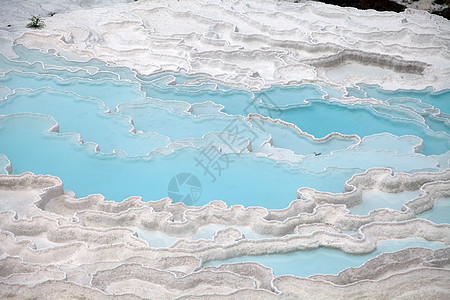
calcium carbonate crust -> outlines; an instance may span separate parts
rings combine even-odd
[[[26,32],[14,42],[45,51],[53,49],[61,53],[72,53],[91,58],[99,58],[115,65],[129,67],[141,74],[148,75],[163,71],[179,71],[184,70],[190,74],[203,73],[220,81],[250,89],[257,89],[277,84],[295,83],[309,81],[351,86],[361,82],[381,85],[384,89],[396,89],[400,88],[421,89],[431,85],[436,91],[448,88],[450,27],[448,21],[441,17],[422,11],[408,9],[401,13],[366,11],[327,5],[315,2],[295,3],[280,1],[237,1],[233,2],[189,0],[185,1],[141,1],[113,6],[72,11],[46,19],[46,29]],[[348,74],[347,78],[335,79],[328,71],[354,64],[363,69],[367,66],[377,67],[382,75],[369,77],[363,74]]]
[[[246,255],[280,254],[326,247],[352,254],[365,254],[375,250],[379,241],[415,237],[450,245],[450,226],[416,218],[422,213],[432,208],[436,199],[449,197],[450,172],[405,174],[393,174],[390,169],[376,168],[354,176],[346,182],[342,193],[326,193],[307,188],[299,188],[296,199],[286,209],[270,210],[260,207],[227,206],[225,202],[215,201],[201,207],[191,207],[166,199],[145,203],[138,197],[131,197],[120,203],[108,201],[100,194],[77,199],[73,192],[65,191],[62,181],[56,177],[30,174],[0,175],[0,298],[30,299],[42,294],[49,298],[190,299],[284,299],[313,298],[330,299],[373,298],[450,298],[450,248],[439,249],[411,248],[378,256],[357,268],[349,268],[336,275],[316,275],[306,278],[291,276],[275,277],[272,270],[257,263],[224,264],[218,267],[202,267],[206,262]],[[149,75],[171,71],[184,71],[189,75],[203,74],[219,83],[256,90],[278,84],[319,83],[341,89],[360,83],[377,84],[387,90],[432,88],[436,91],[448,88],[450,25],[444,18],[409,9],[402,13],[362,11],[310,2],[298,4],[276,1],[188,1],[144,1],[87,9],[74,3],[77,10],[59,13],[46,20],[46,28],[38,31],[7,29],[0,32],[0,39],[64,56],[102,59],[112,65],[129,67],[138,74]],[[404,204],[401,210],[377,209],[364,216],[350,214],[349,208],[362,202],[362,192],[373,189],[391,193],[419,190],[419,197]],[[252,114],[246,120],[258,119],[291,127],[295,132],[319,144],[335,137],[354,140],[356,146],[363,142],[359,137],[334,133],[322,139],[307,135],[293,125]],[[273,148],[271,136],[265,143],[270,149],[248,144],[245,150],[278,159],[287,156],[292,162],[303,158]],[[147,242],[137,231],[162,234],[175,242],[166,248],[157,248]],[[204,226],[221,226],[212,239],[193,239],[194,235]],[[350,74],[339,79],[335,73],[345,72],[346,68],[375,70],[379,75]],[[237,226],[244,226],[264,238],[249,239]],[[3,157],[5,174],[12,174],[12,165]],[[346,97],[338,100],[347,103],[360,103],[361,99]],[[412,149],[416,153],[424,143],[420,140]],[[59,124],[55,122],[50,131],[59,133]],[[175,145],[162,150],[166,154],[176,150]],[[188,106],[186,112],[193,113],[195,106]],[[130,120],[130,131],[135,133],[134,123]],[[380,103],[374,99],[366,99],[366,103]],[[99,145],[93,145],[94,151],[100,151]],[[187,141],[197,146],[200,141]]]
[[[312,297],[321,288],[323,298],[357,295],[372,285],[385,285],[385,289],[372,294],[382,296],[389,292],[401,297],[411,295],[430,295],[441,296],[450,294],[446,286],[449,270],[449,248],[434,250],[422,248],[412,248],[376,257],[358,268],[349,268],[336,275],[316,275],[309,278],[300,278],[289,276],[274,277],[271,270],[256,263],[240,263],[204,268],[201,264],[213,260],[222,260],[237,256],[285,253],[327,247],[354,254],[364,254],[375,250],[379,240],[416,237],[450,244],[450,226],[416,218],[424,209],[415,208],[418,202],[422,203],[419,207],[432,208],[435,199],[448,197],[449,172],[408,174],[392,174],[389,169],[372,169],[349,180],[343,194],[320,193],[309,189],[299,189],[299,199],[292,202],[288,208],[280,210],[268,210],[256,207],[228,206],[219,200],[201,207],[189,207],[181,203],[172,203],[170,199],[144,203],[136,196],[119,203],[107,201],[99,194],[77,199],[71,191],[64,192],[62,183],[57,177],[29,174],[0,176],[0,196],[8,194],[10,199],[21,198],[31,190],[38,197],[33,197],[24,211],[3,210],[0,214],[0,226],[2,234],[0,280],[2,298],[8,295],[30,298],[32,293],[50,289],[50,295],[87,295],[92,292],[93,297],[120,296],[135,296],[143,298],[185,298],[236,297],[269,298]],[[367,216],[352,216],[346,207],[355,205],[361,192],[368,188],[392,192],[420,189],[420,196],[404,205],[402,211],[381,209],[373,211]],[[167,248],[153,248],[130,227],[150,231],[159,231],[179,240]],[[198,228],[212,224],[223,225],[224,229],[217,232],[212,240],[191,240]],[[234,226],[249,226],[251,230],[267,238],[249,240]],[[341,230],[358,230],[356,235],[343,234]],[[411,286],[410,278],[414,278],[415,286]]]

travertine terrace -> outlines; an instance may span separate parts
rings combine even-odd
[[[37,4],[1,2],[3,23],[0,32],[0,51],[5,65],[0,65],[0,103],[28,97],[58,98],[71,97],[67,104],[94,107],[99,118],[110,119],[127,134],[152,141],[152,148],[135,154],[112,143],[111,150],[96,140],[86,140],[84,133],[67,130],[57,117],[41,112],[7,110],[0,105],[0,128],[15,129],[15,125],[28,118],[45,129],[41,136],[61,136],[79,152],[102,159],[140,163],[216,143],[221,155],[235,154],[239,144],[246,144],[239,154],[246,159],[265,159],[276,168],[283,166],[305,174],[318,174],[328,181],[340,169],[349,174],[338,193],[298,185],[289,204],[276,210],[243,202],[236,206],[217,199],[203,205],[191,205],[165,197],[154,201],[143,201],[140,195],[112,201],[98,192],[83,197],[64,187],[65,182],[54,174],[16,171],[23,166],[0,150],[0,298],[30,299],[34,297],[56,299],[82,298],[165,299],[391,299],[450,299],[450,223],[434,223],[419,215],[433,209],[437,200],[450,198],[450,183],[448,131],[438,129],[449,127],[448,113],[412,97],[389,98],[387,102],[380,98],[350,95],[346,87],[365,92],[360,84],[377,85],[387,93],[401,90],[425,90],[435,95],[450,89],[450,24],[447,19],[411,8],[402,13],[366,11],[317,3],[267,0],[181,0],[153,1],[96,1],[86,6],[83,1],[58,4],[46,0]],[[330,102],[338,108],[362,107],[377,116],[409,121],[423,131],[429,140],[409,134],[399,136],[387,132],[361,136],[334,131],[324,136],[315,136],[293,122],[253,112],[238,117],[224,111],[226,105],[205,101],[190,103],[152,99],[151,109],[168,108],[163,112],[176,120],[209,121],[199,136],[178,138],[148,129],[132,113],[150,108],[146,101],[107,103],[100,97],[61,88],[77,82],[88,85],[134,86],[139,93],[152,97],[143,87],[152,76],[165,87],[220,90],[242,89],[254,94],[274,86],[290,87],[309,83],[325,96],[305,104]],[[362,255],[373,253],[381,242],[403,239],[418,239],[441,245],[440,249],[413,247],[376,256],[357,267],[346,268],[334,275],[318,273],[308,277],[275,274],[271,268],[255,262],[238,262],[213,266],[208,263],[246,256],[279,255],[333,248],[343,255]],[[367,192],[395,195],[417,191],[417,196],[403,203],[399,209],[377,208],[364,215],[353,214],[351,208],[361,204]],[[257,139],[232,133],[234,144],[221,145],[216,125],[239,119],[253,129],[262,124],[273,131],[260,131]],[[58,60],[20,62],[22,49],[38,49],[47,56],[65,57],[68,61],[83,62],[93,59],[105,62],[104,66],[58,64]],[[56,12],[53,16],[44,18],[46,27],[38,31],[25,28],[29,15]],[[312,149],[305,153],[274,138],[277,134]],[[442,141],[440,153],[424,154],[420,152],[428,142]],[[6,83],[32,80],[46,84],[37,88],[22,86],[11,88]],[[210,239],[197,237],[204,228],[215,231]],[[25,128],[23,132],[36,137],[35,128]],[[111,140],[121,138],[114,128],[110,133]],[[188,79],[182,84],[174,74],[182,74]],[[335,97],[328,89],[341,92],[342,97]]]

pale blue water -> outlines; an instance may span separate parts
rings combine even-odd
[[[423,213],[417,216],[419,218],[423,218],[431,221],[437,224],[450,224],[450,198],[439,198],[441,199],[436,199],[434,202],[434,207],[430,210]]]
[[[268,267],[272,268],[275,276],[288,275],[293,275],[301,277],[306,277],[317,274],[335,274],[349,267],[358,267],[370,259],[387,252],[393,252],[412,247],[421,247],[433,249],[438,249],[448,247],[444,244],[439,242],[432,242],[417,238],[408,238],[410,239],[392,240],[387,240],[379,242],[375,251],[371,253],[362,255],[357,255],[347,254],[338,250],[325,248],[321,248],[309,251],[301,251],[285,254],[278,254],[254,256],[243,256],[221,261],[213,261],[203,264],[203,267],[212,266],[217,266],[225,263],[256,262]]]
[[[258,101],[252,99],[253,95],[251,92],[239,89],[227,90],[212,90],[208,88],[207,89],[186,91],[186,88],[180,90],[172,88],[170,89],[163,89],[153,84],[143,84],[142,89],[146,94],[149,97],[165,100],[175,100],[187,102],[192,104],[197,103],[201,103],[206,101],[210,101],[225,106],[222,110],[222,112],[232,115],[241,115],[245,116],[249,113],[253,113],[264,112],[264,115],[267,115],[267,109],[258,103]]]
[[[280,107],[293,106],[304,103],[305,100],[314,99],[320,99],[324,97],[325,93],[321,91],[319,86],[306,84],[299,86],[284,86],[276,85],[270,88],[259,91],[254,93],[255,97],[261,100],[263,104],[264,104],[270,107]]]
[[[388,132],[398,136],[407,135],[414,135],[423,139],[425,144],[420,153],[428,155],[446,153],[450,148],[450,140],[448,134],[433,131],[429,129],[423,124],[414,121],[377,115],[368,105],[355,105],[351,106],[322,100],[313,100],[308,104],[293,108],[283,110],[280,117],[285,121],[295,124],[305,132],[313,135],[318,138],[323,137],[333,132],[338,132],[344,134],[355,134],[362,137],[384,132]]]
[[[377,149],[381,148],[380,145],[382,145],[382,149],[387,150],[397,151],[399,153],[415,153],[413,148],[421,143],[420,137],[412,136],[405,136],[399,137],[386,133],[376,135],[368,136],[361,142],[360,147],[367,148]]]
[[[321,89],[325,92],[327,93],[328,99],[337,98],[337,99],[341,98],[344,94],[343,92],[335,88],[327,86],[321,86]]]
[[[111,153],[115,149],[120,149],[125,151],[130,155],[144,155],[157,148],[163,147],[170,143],[169,138],[155,133],[144,133],[136,134],[129,132],[132,128],[129,117],[115,113],[104,113],[107,109],[101,101],[80,97],[74,94],[45,89],[32,93],[22,91],[7,98],[7,101],[0,102],[0,111],[4,114],[11,114],[24,112],[37,113],[52,116],[60,125],[60,132],[65,133],[72,132],[81,134],[84,142],[93,142],[98,143],[102,152]]]
[[[136,74],[128,68],[124,67],[115,67],[109,66],[106,62],[96,59],[92,59],[85,61],[67,61],[64,57],[48,54],[42,53],[37,49],[29,49],[22,45],[14,45],[13,48],[18,57],[13,60],[18,61],[32,63],[36,62],[40,62],[48,66],[66,66],[81,68],[89,68],[87,69],[96,68],[102,72],[112,72],[121,78],[129,80],[135,80]]]
[[[392,98],[385,101],[391,105],[406,107],[407,109],[411,109],[419,113],[421,113],[425,111],[426,110],[433,109],[433,106],[429,104],[423,102],[419,99],[404,97],[406,98]]]
[[[305,136],[300,134],[294,129],[281,124],[262,121],[258,119],[250,122],[256,126],[261,125],[264,129],[265,132],[269,133],[272,137],[274,147],[290,149],[296,154],[301,155],[309,155],[315,152],[324,155],[329,154],[333,151],[341,149],[346,149],[352,145],[354,145],[359,141],[355,138],[344,138],[337,136],[322,142],[316,142]]]
[[[130,102],[143,99],[144,95],[139,90],[139,85],[135,83],[131,83],[124,81],[119,81],[112,79],[92,80],[88,80],[80,78],[74,78],[62,80],[55,76],[37,74],[21,73],[13,71],[8,73],[4,78],[0,78],[0,85],[5,86],[12,90],[20,88],[32,89],[34,90],[45,87],[73,92],[81,96],[94,98],[103,101],[104,104],[112,110],[120,103],[125,102]]]
[[[222,200],[230,204],[243,204],[247,206],[262,206],[270,208],[279,208],[288,206],[290,202],[296,198],[296,190],[303,185],[332,192],[340,192],[346,179],[362,170],[346,169],[331,169],[318,173],[302,169],[294,170],[285,165],[263,157],[258,158],[250,154],[242,155],[231,154],[226,156],[232,161],[215,182],[198,167],[195,157],[200,157],[200,150],[186,148],[167,156],[162,155],[149,157],[129,158],[114,155],[95,153],[89,145],[85,146],[79,144],[76,135],[45,133],[54,123],[47,117],[32,115],[11,115],[0,120],[1,127],[0,131],[1,151],[12,161],[15,175],[28,171],[40,174],[49,174],[60,177],[63,181],[66,189],[75,191],[78,197],[86,196],[93,193],[103,194],[108,200],[121,201],[130,196],[141,196],[146,200],[158,200],[167,196],[167,184],[174,175],[184,172],[191,172],[201,180],[203,190],[201,198],[197,205],[203,205],[213,200]],[[260,182],[267,182],[263,186]]]
[[[433,116],[432,113],[423,113],[420,115],[424,118],[427,125],[432,130],[436,132],[441,131],[439,132],[444,132],[448,134],[450,133],[450,129],[449,120],[446,118]]]
[[[0,72],[7,72],[11,70],[26,72],[32,72],[41,74],[56,75],[63,79],[67,79],[77,77],[81,78],[85,77],[89,77],[91,79],[104,79],[108,78],[113,79],[119,79],[118,74],[108,71],[98,71],[95,73],[90,73],[85,69],[80,69],[80,68],[68,70],[58,68],[58,69],[53,68],[49,66],[44,67],[43,63],[36,61],[32,62],[20,61],[11,60],[0,54]]]
[[[361,89],[356,88],[352,87],[347,87],[346,89],[348,97],[362,98],[367,98],[367,94]]]
[[[366,215],[370,212],[377,209],[384,208],[389,208],[401,211],[402,205],[415,198],[419,197],[419,191],[406,191],[398,193],[391,193],[381,192],[377,190],[367,190],[362,193],[362,203],[361,203],[350,208],[351,213],[357,215]]]
[[[331,165],[337,168],[359,168],[368,169],[380,166],[388,167],[397,172],[404,172],[409,173],[433,171],[437,169],[445,169],[436,166],[436,161],[434,158],[415,154],[400,154],[395,151],[389,151],[382,149],[373,149],[361,147],[359,147],[346,150],[337,150],[329,155],[323,154],[319,156],[311,155],[303,158],[300,166],[317,172]],[[410,163],[414,160],[414,164]]]
[[[396,98],[403,97],[419,99],[424,103],[430,104],[436,108],[438,108],[444,113],[450,113],[450,90],[445,90],[437,92],[434,92],[432,88],[428,88],[423,90],[403,90],[391,91],[383,90],[379,87],[375,85],[359,84],[360,89],[369,97],[378,99],[386,101],[392,98]],[[362,94],[357,92],[355,96],[361,95]],[[346,90],[350,92],[355,90]]]
[[[30,171],[40,174],[49,174],[61,177],[67,189],[73,190],[79,197],[94,193],[102,193],[110,200],[120,201],[129,196],[140,195],[146,200],[156,200],[167,196],[167,185],[171,178],[180,172],[190,172],[199,178],[203,186],[201,200],[195,205],[202,205],[212,200],[223,200],[229,204],[256,205],[272,208],[283,208],[296,198],[296,190],[301,187],[309,187],[328,192],[340,192],[349,177],[373,167],[389,167],[396,171],[412,172],[421,171],[440,171],[435,158],[425,155],[446,153],[450,149],[445,116],[424,115],[430,128],[421,122],[420,115],[412,111],[387,106],[347,105],[324,100],[325,92],[330,97],[339,97],[341,92],[333,88],[315,85],[275,86],[258,92],[228,87],[205,78],[181,73],[164,73],[146,77],[137,77],[129,69],[111,67],[98,60],[83,62],[70,62],[61,57],[27,49],[20,45],[14,47],[19,57],[13,61],[1,56],[0,69],[8,71],[0,80],[0,85],[16,91],[0,104],[0,114],[36,113],[41,115],[20,115],[3,118],[0,122],[0,152],[11,160],[15,174]],[[220,155],[222,166],[204,171],[197,160],[203,157],[207,144],[200,141],[209,133],[225,131],[250,140],[253,151],[267,153],[282,150],[283,163],[249,153]],[[248,122],[243,118],[249,113],[258,113],[295,124],[303,131],[320,138],[332,132],[357,135],[368,138],[364,145],[353,149],[358,138],[333,138],[327,141],[315,142],[282,125],[265,122]],[[383,136],[370,139],[372,134],[384,132],[422,138],[425,145],[420,156],[408,150],[418,140]],[[223,105],[225,114],[214,113],[214,109],[198,109],[196,114],[189,113],[190,104],[210,101]],[[158,154],[159,149],[170,146],[175,151],[169,155]],[[212,143],[222,149],[228,142],[215,137]],[[53,119],[59,123],[60,134],[46,132],[55,124]],[[410,91],[400,91],[394,95],[398,98],[413,96]],[[307,156],[299,160],[289,161],[288,153]],[[442,98],[447,93],[430,93],[429,99]],[[78,133],[85,142],[95,143],[81,145],[78,140]],[[101,153],[93,152],[94,144],[99,144]],[[279,150],[272,150],[267,143],[271,137],[272,145]],[[138,133],[132,133],[131,117]],[[129,157],[120,152],[112,155],[114,149],[123,150]],[[439,160],[444,161],[447,156],[440,156]],[[176,85],[167,85],[175,79]],[[264,152],[260,147],[266,142]]]
[[[125,115],[132,116],[136,130],[141,130],[145,132],[156,132],[174,139],[190,138],[195,137],[200,137],[209,132],[220,132],[224,130],[236,119],[242,120],[242,117],[218,116],[204,116],[201,118],[185,113],[173,113],[173,109],[156,105],[152,102],[146,102],[135,105],[124,104],[119,106],[119,112]],[[241,132],[242,136],[251,137],[248,128],[245,132]]]
[[[368,85],[359,85],[360,89],[347,88],[349,95],[361,98],[373,97],[383,101],[385,105],[349,105],[325,100],[342,97],[342,92],[331,87],[318,85],[276,86],[258,91],[249,91],[217,83],[203,75],[192,76],[185,73],[162,73],[151,76],[138,76],[128,68],[110,66],[97,59],[75,62],[18,45],[14,47],[18,57],[12,61],[0,55],[0,85],[3,94],[11,94],[0,102],[0,172],[5,173],[4,166],[11,160],[14,175],[28,171],[60,177],[66,190],[73,190],[78,197],[98,193],[110,200],[119,202],[130,196],[141,196],[145,201],[158,200],[168,196],[168,183],[178,173],[191,173],[201,181],[201,198],[193,205],[200,206],[214,200],[223,200],[229,205],[260,206],[272,209],[286,208],[296,197],[297,188],[306,187],[333,193],[341,192],[347,179],[372,167],[387,167],[396,172],[443,171],[450,156],[449,115],[436,115],[436,108],[447,114],[450,109],[450,90],[434,93],[430,88],[420,91],[399,90],[392,92]],[[257,261],[273,268],[276,275],[289,274],[304,276],[320,273],[333,274],[348,267],[357,266],[381,253],[417,246],[441,248],[443,244],[416,239],[380,242],[376,251],[366,255],[350,255],[336,250],[321,248],[317,250],[266,256],[242,256],[224,262]],[[377,208],[401,209],[402,204],[416,197],[417,191],[394,194],[366,191],[362,203],[350,209],[352,213],[364,215]],[[319,138],[334,132],[358,136],[365,139],[358,147],[358,137],[335,137],[325,141],[316,141],[301,135],[290,127],[254,119],[250,122],[245,119],[249,112],[294,124],[302,131]],[[235,146],[236,142],[219,138],[215,133],[227,132],[250,143],[253,153],[222,154],[213,149]],[[438,199],[433,209],[418,216],[437,223],[449,223],[448,199]],[[167,247],[177,240],[160,232],[140,231],[139,235],[153,246]],[[193,238],[210,238],[220,227],[202,227]],[[211,156],[216,159],[205,171],[198,162],[206,163]],[[418,154],[412,150],[422,139],[425,145]],[[242,231],[250,238],[263,238],[242,227]],[[59,133],[47,131],[59,122]],[[208,136],[215,148],[208,147]],[[93,151],[97,143],[101,152]],[[269,157],[280,157],[280,163]],[[222,113],[218,112],[219,104],[223,106]],[[132,133],[133,123],[138,133]],[[211,261],[208,265],[223,263]],[[85,144],[79,142],[80,135]],[[245,152],[243,147],[236,150]]]

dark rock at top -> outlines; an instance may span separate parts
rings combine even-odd
[[[353,7],[365,10],[369,9],[373,9],[379,11],[388,11],[401,12],[405,10],[406,6],[397,3],[389,0],[316,0],[316,1],[340,6],[345,7]]]

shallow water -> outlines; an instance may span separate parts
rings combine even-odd
[[[93,145],[80,145],[76,135],[49,133],[45,132],[55,123],[47,117],[36,115],[12,115],[1,119],[0,139],[5,142],[1,145],[2,152],[12,161],[15,175],[28,171],[40,174],[49,174],[60,177],[63,181],[66,189],[74,191],[78,197],[100,192],[109,200],[120,201],[131,196],[142,196],[145,201],[158,200],[167,196],[167,185],[172,177],[180,173],[189,171],[202,180],[202,195],[197,205],[203,205],[213,200],[222,200],[230,204],[243,204],[247,206],[261,206],[269,208],[278,208],[285,207],[296,198],[296,190],[303,185],[332,192],[339,192],[347,178],[361,170],[343,169],[331,169],[317,173],[302,169],[294,170],[285,164],[278,164],[273,160],[248,154],[243,155],[233,154],[223,155],[223,169],[228,161],[229,167],[221,173],[205,174],[202,168],[196,166],[198,160],[202,159],[201,149],[184,148],[170,155],[155,155],[150,157],[128,158],[121,155],[97,153],[93,151]],[[267,184],[262,186],[260,183],[267,180]],[[217,180],[212,183],[212,175]]]
[[[402,205],[409,201],[419,197],[419,191],[406,191],[398,193],[390,193],[382,192],[378,190],[367,190],[362,193],[362,203],[354,206],[350,208],[351,213],[357,215],[367,215],[371,211],[382,208],[389,208],[401,211]]]
[[[289,275],[293,275],[301,277],[306,277],[317,274],[335,274],[349,267],[358,267],[368,260],[377,256],[383,253],[397,251],[411,247],[421,247],[433,249],[438,249],[448,247],[444,244],[439,242],[432,242],[419,238],[410,238],[408,239],[380,241],[377,245],[377,249],[372,253],[361,255],[352,255],[333,249],[321,248],[309,251],[301,251],[285,254],[279,254],[255,256],[243,256],[221,261],[213,261],[203,264],[203,267],[216,266],[226,263],[234,263],[251,261],[256,262],[268,267],[272,268],[275,276]]]
[[[423,90],[405,90],[389,91],[383,90],[379,87],[375,85],[359,84],[358,87],[369,97],[386,101],[393,98],[400,98],[398,97],[418,99],[425,104],[429,104],[447,114],[450,113],[450,103],[448,100],[450,96],[450,90],[446,90],[435,92],[430,88]]]
[[[120,202],[131,196],[140,196],[145,201],[159,200],[168,196],[187,205],[202,206],[214,200],[222,200],[228,205],[258,206],[270,209],[285,209],[297,196],[297,189],[304,187],[335,193],[342,192],[345,182],[355,175],[377,167],[390,168],[394,173],[441,172],[449,168],[450,152],[450,90],[435,92],[431,89],[386,91],[377,86],[363,84],[346,88],[349,96],[359,100],[359,104],[348,104],[341,90],[321,84],[277,85],[258,91],[228,86],[204,75],[168,72],[147,76],[138,76],[128,68],[113,67],[97,59],[75,62],[17,45],[13,47],[18,56],[12,60],[0,55],[0,174],[28,172],[57,176],[63,181],[65,190],[71,190],[79,197],[102,193],[107,200]],[[381,241],[373,253],[362,255],[353,255],[327,248],[284,254],[236,257],[228,260],[207,262],[204,266],[250,261],[258,262],[273,269],[276,276],[290,274],[303,277],[318,274],[334,274],[348,267],[355,267],[380,254],[410,247],[443,248],[445,244],[413,238]],[[362,203],[350,208],[350,213],[364,216],[377,209],[401,210],[402,205],[418,196],[418,191],[405,191],[395,194],[369,189],[362,194]],[[265,239],[274,237],[257,234],[246,226],[208,224],[200,228],[186,240],[213,239],[217,232],[231,227],[240,230],[246,239]],[[152,247],[170,247],[181,239],[157,230],[147,230],[135,225],[129,228]],[[448,198],[436,200],[433,209],[417,216],[439,224],[450,224]],[[345,65],[327,73],[339,80],[360,66]],[[358,70],[367,75],[386,75],[384,69],[365,67]],[[55,245],[37,236],[38,249]],[[179,183],[179,178],[196,178],[189,184]],[[6,168],[10,161],[13,168]]]
[[[30,171],[39,174],[48,174],[60,177],[68,190],[73,190],[79,197],[101,192],[108,200],[121,201],[130,196],[142,196],[145,201],[160,199],[168,195],[168,183],[176,174],[189,172],[201,181],[201,197],[193,205],[202,205],[214,200],[222,200],[230,204],[283,208],[295,199],[297,188],[309,187],[328,192],[341,192],[347,179],[372,167],[390,167],[394,172],[443,171],[450,155],[447,117],[418,110],[435,104],[445,108],[446,91],[435,93],[431,90],[386,92],[366,85],[348,89],[350,94],[359,92],[359,98],[378,96],[386,105],[357,104],[352,105],[328,101],[325,97],[339,97],[341,92],[331,87],[309,84],[294,86],[275,86],[259,91],[248,91],[219,84],[202,75],[190,75],[183,73],[164,73],[140,78],[128,69],[111,67],[101,61],[73,62],[18,45],[13,48],[19,56],[13,61],[1,56],[4,77],[0,77],[0,85],[12,92],[0,104],[0,114],[9,115],[0,119],[0,150],[12,163],[14,174]],[[286,122],[276,124],[256,118],[245,119],[250,112]],[[415,108],[390,102],[408,97]],[[349,136],[336,136],[323,140],[314,140],[335,132]],[[46,132],[55,125],[59,123],[59,132]],[[397,203],[390,208],[399,209]]]
[[[424,140],[424,146],[420,152],[426,155],[439,154],[447,152],[450,146],[450,140],[448,134],[444,133],[435,132],[429,129],[423,124],[412,120],[397,118],[386,115],[379,115],[369,105],[354,105],[352,106],[320,100],[312,101],[308,104],[294,108],[286,109],[281,112],[282,118],[285,121],[296,125],[304,131],[318,138],[324,137],[333,132],[350,135],[354,134],[363,137],[375,134],[386,132],[399,136],[408,135],[418,136]]]
[[[437,224],[450,224],[450,198],[441,198],[434,201],[434,205],[432,209],[421,214],[416,217],[420,218],[423,218],[431,221]]]
[[[102,101],[108,107],[113,110],[119,103],[136,101],[143,98],[143,94],[139,90],[139,85],[123,81],[119,81],[111,79],[93,80],[88,80],[84,78],[74,78],[62,80],[55,76],[44,76],[40,74],[34,74],[13,72],[9,72],[5,77],[0,79],[0,85],[8,87],[11,91],[19,88],[24,89],[30,89],[34,90],[45,87],[76,93],[78,95],[86,97],[90,97]]]

